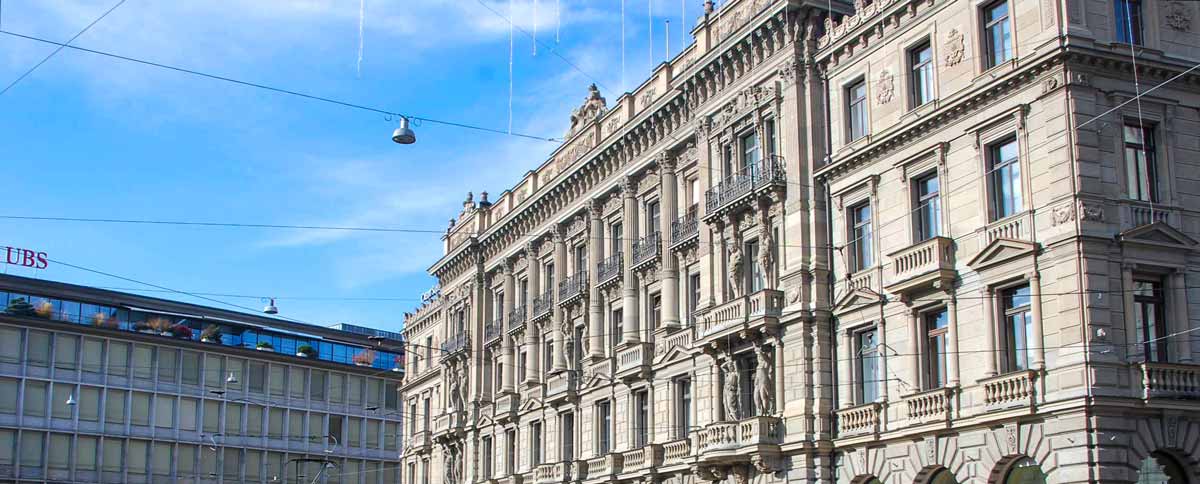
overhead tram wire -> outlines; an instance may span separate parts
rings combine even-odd
[[[3,90],[0,90],[1,97],[16,85],[68,46],[119,7],[124,4],[126,0],[119,0],[119,1],[69,39],[64,43],[59,46],[46,56],[8,84]]]
[[[510,17],[493,8],[483,0],[476,0],[480,5],[505,21],[513,24],[513,28],[529,37],[540,46],[563,61],[563,62],[598,86],[607,90],[608,88],[594,76],[590,74],[568,59],[559,52],[556,47],[547,44],[539,40],[531,33],[513,22]],[[561,5],[556,3],[556,19],[561,25]],[[556,44],[559,40],[559,27],[556,27]]]
[[[562,139],[515,132],[510,133],[505,130],[396,112],[370,106],[268,85],[200,71],[109,52],[72,45],[31,35],[18,33],[6,30],[0,30],[0,34],[53,45],[77,51],[196,76],[303,98],[383,115],[390,117],[397,117],[446,126],[555,143],[563,143]]]

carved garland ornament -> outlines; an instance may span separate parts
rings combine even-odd
[[[878,81],[876,83],[876,93],[878,103],[882,105],[888,103],[893,99],[895,92],[895,83],[894,76],[888,69],[884,69],[880,73]]]
[[[945,63],[950,66],[956,65],[964,60],[965,52],[965,41],[964,34],[957,28],[953,28],[948,33],[946,37],[945,47],[946,51],[945,58]]]
[[[1193,14],[1191,8],[1179,1],[1174,1],[1167,4],[1165,17],[1165,22],[1169,28],[1182,32],[1190,32]]]

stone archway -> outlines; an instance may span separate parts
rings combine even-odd
[[[913,481],[914,484],[958,484],[957,478],[952,471],[941,465],[931,465],[923,468],[917,473]]]
[[[1040,463],[1028,456],[1021,454],[1017,454],[1004,457],[997,461],[989,475],[988,483],[993,484],[1047,484],[1047,475],[1042,469]]]

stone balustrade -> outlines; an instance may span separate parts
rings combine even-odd
[[[879,433],[882,405],[877,402],[869,403],[841,409],[836,412],[837,425],[839,437],[859,436],[866,434],[875,434]]]
[[[953,395],[951,388],[942,387],[910,395],[904,398],[906,409],[906,416],[911,424],[945,421],[949,419],[952,411]]]
[[[767,444],[781,444],[783,437],[783,428],[781,419],[777,417],[765,416],[758,416],[736,421],[713,423],[696,432],[696,445],[698,453],[702,455],[708,453],[735,450],[743,447]]]
[[[924,288],[935,281],[952,282],[955,274],[954,244],[952,239],[944,237],[935,237],[890,254],[892,260],[888,288],[892,291],[908,291],[918,288]]]
[[[1139,364],[1141,370],[1143,387],[1143,399],[1158,398],[1200,399],[1200,365],[1147,362]]]
[[[981,383],[984,389],[984,405],[990,408],[1004,408],[1020,406],[1033,406],[1035,395],[1035,385],[1036,373],[1032,371],[1017,371],[982,380]]]
[[[692,447],[690,438],[684,438],[663,444],[663,465],[674,465],[686,463],[691,455],[691,451]]]

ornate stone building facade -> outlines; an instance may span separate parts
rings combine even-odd
[[[1200,43],[1192,24],[1200,7],[1191,3],[932,0],[879,0],[854,4],[789,0],[730,0],[717,9],[707,1],[690,47],[610,104],[594,86],[571,118],[568,139],[551,158],[497,198],[469,196],[445,235],[445,256],[431,267],[441,295],[408,318],[409,363],[401,398],[409,414],[402,465],[409,483],[442,484],[789,482],[1194,482],[1200,478],[1200,421],[1186,412],[1200,407],[1200,366],[1193,365],[1198,309],[1189,306],[1189,279],[1197,278],[1199,93],[1190,55]]]

